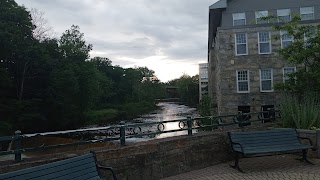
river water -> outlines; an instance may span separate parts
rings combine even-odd
[[[174,120],[185,119],[188,117],[196,117],[198,116],[198,112],[196,108],[192,108],[185,105],[177,104],[179,103],[167,102],[162,102],[157,104],[158,107],[159,105],[159,109],[149,114],[147,114],[133,120],[133,122],[137,121],[142,122],[163,122],[161,126],[162,131],[166,131],[180,129],[179,124],[179,122],[175,122],[165,123],[167,121]],[[187,134],[187,130],[183,131],[174,132],[158,134],[153,138],[162,138],[176,136],[183,135]],[[151,131],[156,131],[156,127],[151,127]],[[143,132],[143,126],[142,128],[141,126],[142,130]]]

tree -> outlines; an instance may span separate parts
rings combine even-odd
[[[5,1],[0,1],[0,37],[1,41],[0,46],[0,53],[1,67],[5,69],[12,79],[13,77],[14,91],[11,92],[16,92],[16,96],[20,102],[23,98],[25,83],[26,76],[29,72],[30,67],[34,64],[35,59],[32,57],[35,55],[34,53],[37,43],[34,39],[32,33],[34,27],[31,21],[31,17],[24,7],[18,5],[12,0]]]
[[[90,58],[89,53],[92,49],[92,45],[90,44],[86,44],[86,42],[84,39],[84,34],[80,32],[80,30],[79,26],[73,25],[72,25],[70,29],[66,30],[61,37],[59,41],[60,47],[65,58],[70,60],[82,62]]]
[[[296,92],[301,93],[311,89],[305,87],[312,87],[313,91],[320,92],[320,25],[308,25],[300,24],[300,17],[296,16],[290,22],[283,25],[275,25],[275,30],[280,30],[287,31],[289,36],[292,36],[294,40],[290,45],[283,49],[279,50],[279,54],[291,64],[295,64],[298,68],[297,72],[292,74],[289,82],[283,85],[278,85],[278,88]]]
[[[38,41],[43,41],[47,39],[51,39],[52,38],[54,34],[53,29],[48,23],[47,19],[44,16],[44,12],[38,10],[34,8],[33,7],[30,11],[30,12],[32,19],[32,23],[35,27],[33,31],[33,34],[34,38],[40,40]]]

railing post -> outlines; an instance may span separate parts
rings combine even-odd
[[[14,137],[15,141],[15,161],[19,162],[20,161],[22,160],[21,155],[21,138],[22,140],[21,136],[21,132],[22,131],[18,130],[16,131],[15,132],[15,139]]]
[[[317,155],[319,159],[320,157],[320,130],[316,130],[316,144],[317,148],[316,146],[317,150]]]
[[[192,120],[190,116],[188,118],[187,116],[187,121],[188,131],[188,135],[191,136],[192,136]]]
[[[126,122],[121,121],[120,124],[120,142],[122,146],[125,146],[125,125],[124,127],[125,123]]]

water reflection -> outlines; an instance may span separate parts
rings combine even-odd
[[[161,108],[160,109],[150,114],[141,116],[140,118],[135,119],[136,121],[145,122],[164,122],[172,120],[185,119],[189,116],[192,117],[198,116],[197,109],[175,103],[167,102],[162,102],[157,105]],[[169,123],[162,123],[161,127],[157,126],[149,127],[149,130],[154,132],[158,130],[159,129],[166,131],[174,130],[179,129],[184,125],[182,124],[181,123],[179,128],[179,122],[171,122]],[[183,130],[185,131],[172,132],[168,133],[164,133],[156,135],[154,138],[162,138],[176,136],[182,135],[186,135],[187,134],[187,130]],[[196,130],[193,130],[194,133],[196,133]]]

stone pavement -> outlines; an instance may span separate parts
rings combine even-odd
[[[311,162],[315,163],[315,165],[312,165],[305,162],[301,162],[297,160],[298,156],[292,155],[279,155],[275,156],[268,156],[262,157],[246,158],[240,159],[240,167],[245,173],[238,172],[238,171],[230,167],[229,164],[233,164],[234,162],[223,163],[202,169],[193,171],[175,176],[169,177],[162,180],[230,180],[266,180],[277,179],[294,180],[298,179],[309,180],[320,180],[320,159],[310,159]]]

